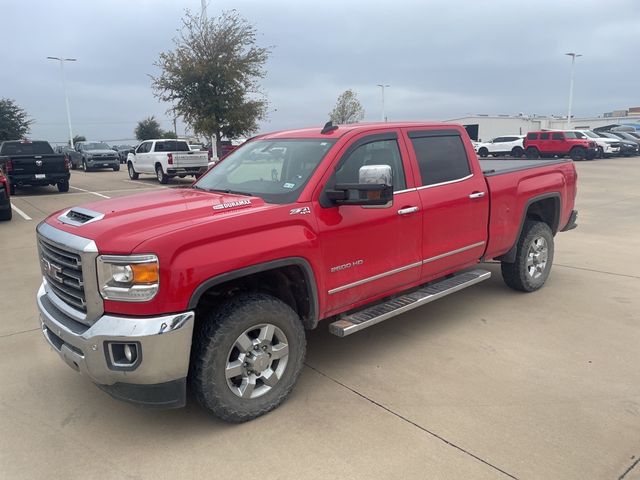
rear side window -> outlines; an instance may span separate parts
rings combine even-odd
[[[530,140],[536,140],[538,138],[538,134],[533,132],[527,134],[527,139]]]
[[[563,134],[561,133],[553,133],[552,135],[552,139],[555,140],[563,140],[564,138]]]
[[[550,133],[541,133],[540,135],[540,139],[543,140],[548,140],[550,135],[548,134]]]
[[[38,155],[53,154],[54,152],[52,148],[48,142],[40,141],[27,143],[17,142],[5,142],[2,146],[2,150],[0,154],[5,155]]]
[[[432,185],[460,179],[467,176],[471,173],[467,156],[460,135],[420,136],[423,132],[409,132],[418,163],[423,186]]]

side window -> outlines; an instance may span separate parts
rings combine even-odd
[[[563,134],[559,132],[554,132],[556,133],[552,133],[552,139],[555,140],[563,140],[564,138]]]
[[[351,152],[345,160],[341,162],[341,166],[336,170],[335,175],[336,183],[358,183],[359,179],[359,168],[366,165],[387,165],[391,166],[392,172],[392,181],[394,192],[406,189],[406,180],[399,148],[396,140],[379,140],[361,145]]]
[[[151,146],[151,142],[143,142],[138,148],[137,153],[146,153],[150,151]]]
[[[416,137],[411,138],[417,159],[423,186],[432,185],[459,179],[463,178],[471,174],[468,160],[465,149],[460,135],[451,135]]]
[[[502,143],[506,141],[506,138],[504,137],[498,137],[493,140],[494,143]]]
[[[529,140],[536,140],[538,138],[538,134],[533,132],[529,133],[528,133],[526,138]]]
[[[548,140],[549,138],[549,133],[541,133],[540,136],[540,140]]]
[[[155,144],[154,151],[156,152],[160,152],[165,151],[165,142],[156,142]]]

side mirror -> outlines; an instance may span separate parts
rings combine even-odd
[[[390,165],[371,165],[359,167],[359,183],[351,183],[335,184],[334,189],[326,191],[327,196],[331,202],[337,205],[390,206],[392,202],[393,198],[392,171]]]

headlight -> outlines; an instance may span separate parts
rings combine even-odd
[[[130,302],[142,302],[151,300],[157,293],[159,286],[159,265],[158,258],[154,255],[139,255],[122,256],[110,255],[102,255],[97,258],[98,283],[101,295],[105,300],[110,300]]]

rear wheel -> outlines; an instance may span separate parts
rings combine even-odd
[[[511,152],[511,156],[515,158],[520,158],[523,156],[524,152],[523,148],[519,147],[514,147]]]
[[[113,171],[118,171],[120,170],[120,166],[119,164],[113,167]]]
[[[57,183],[57,187],[59,192],[68,192],[69,190],[69,182],[68,180],[64,180]]]
[[[479,156],[484,158],[488,156],[489,153],[487,148],[485,147],[483,147],[478,150],[478,154]]]
[[[161,165],[157,164],[155,169],[157,178],[160,184],[165,184],[168,182],[168,178],[169,178],[164,172]]]
[[[570,152],[570,156],[572,160],[577,161],[581,161],[585,159],[587,155],[587,151],[584,148],[580,147],[574,147]]]
[[[139,173],[136,172],[131,162],[129,162],[128,165],[128,172],[130,179],[135,180],[137,180],[139,177]]]
[[[540,154],[537,148],[535,147],[528,147],[526,150],[526,154],[527,158],[532,159],[536,159],[540,157]]]
[[[15,195],[16,191],[15,185],[12,183],[10,183],[10,188],[9,186],[11,196]]]
[[[12,209],[10,203],[8,204],[9,208],[4,210],[0,211],[0,221],[8,221],[12,219]]]
[[[190,381],[199,403],[223,420],[234,422],[244,422],[269,412],[281,404],[293,389],[302,367],[306,346],[305,332],[299,317],[288,305],[268,294],[243,294],[229,300],[213,311],[202,322],[199,331],[195,332],[191,363]]]
[[[503,279],[508,286],[516,290],[527,292],[532,292],[542,287],[549,276],[553,261],[554,253],[554,241],[552,231],[546,223],[537,221],[527,221],[524,226],[520,237],[518,241],[515,262],[511,263],[502,262],[501,267]]]

